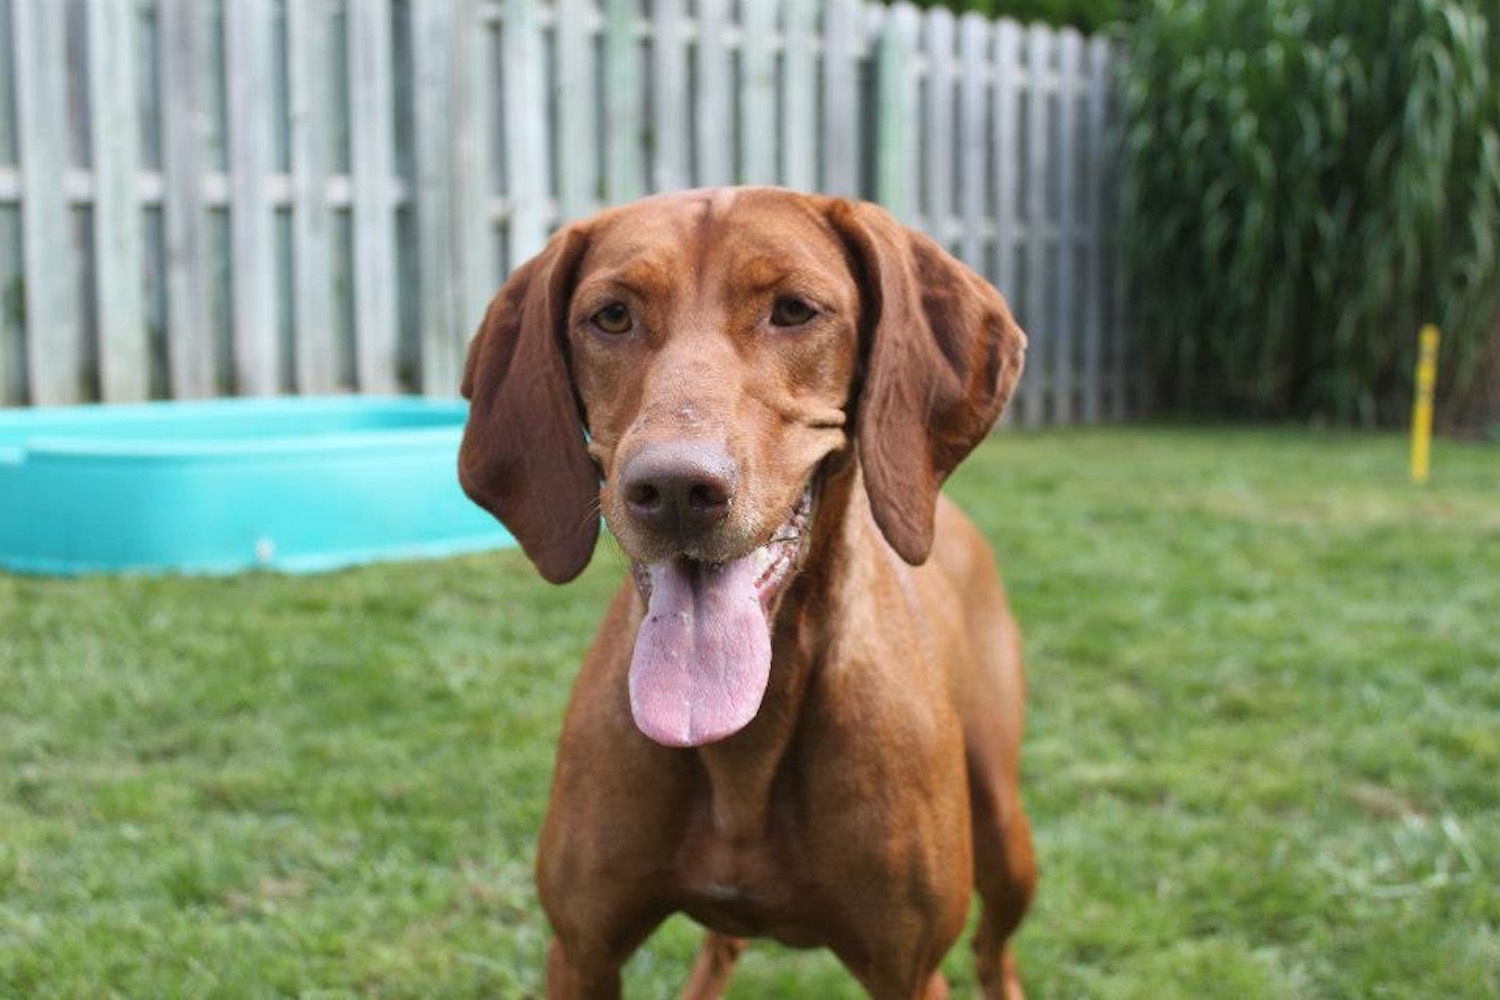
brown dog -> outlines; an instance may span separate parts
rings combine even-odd
[[[536,871],[542,901],[555,933],[547,964],[549,997],[617,997],[622,963],[667,915],[682,910],[711,930],[684,996],[719,997],[747,935],[831,949],[875,998],[945,997],[939,964],[965,925],[972,885],[984,902],[974,946],[986,997],[1018,997],[1021,989],[1007,943],[1033,896],[1035,874],[1029,827],[1018,794],[1023,688],[1018,638],[987,543],[938,488],[998,417],[1022,369],[1025,341],[999,293],[930,240],[870,205],[754,187],[657,196],[563,228],[498,293],[470,350],[462,392],[473,401],[459,461],[463,488],[508,526],[543,576],[557,584],[575,577],[592,557],[601,512],[632,565],[582,666],[566,716]]]

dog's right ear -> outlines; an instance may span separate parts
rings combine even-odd
[[[999,291],[927,236],[903,226],[880,206],[836,200],[829,203],[829,221],[844,241],[861,287],[863,371],[855,421],[858,452],[874,519],[888,542],[907,563],[918,566],[929,557],[934,538],[936,504],[941,483],[986,435],[1009,399],[1023,368],[1026,339]]]
[[[598,473],[586,450],[583,417],[570,374],[566,349],[566,327],[569,303],[587,240],[584,228],[575,225],[558,232],[539,254],[516,270],[493,299],[469,351],[460,392],[472,402],[459,454],[459,479],[468,496],[506,525],[543,577],[556,584],[575,578],[590,561],[599,532]]]

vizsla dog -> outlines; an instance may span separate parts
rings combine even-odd
[[[964,929],[973,886],[984,904],[973,946],[986,997],[1021,996],[1008,941],[1033,896],[1035,873],[1029,826],[1018,794],[1023,688],[1018,635],[987,543],[938,487],[996,421],[1022,370],[1025,338],[998,292],[930,240],[871,205],[765,188],[727,188],[658,196],[564,227],[496,295],[470,351],[462,390],[473,402],[459,461],[465,491],[507,525],[544,578],[566,583],[591,560],[601,513],[632,566],[582,666],[564,725],[536,870],[541,899],[555,934],[546,965],[550,998],[619,996],[621,964],[669,913],[683,911],[710,930],[684,996],[719,997],[747,936],[831,949],[874,998],[946,997],[940,962]]]

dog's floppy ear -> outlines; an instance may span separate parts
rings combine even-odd
[[[902,227],[884,210],[868,203],[832,202],[828,218],[849,249],[861,290],[863,371],[855,413],[857,447],[874,518],[889,543],[906,562],[916,565],[926,561],[932,546],[937,495],[942,482],[988,432],[1008,401],[1023,368],[1026,339],[998,291],[924,234]]]
[[[557,584],[576,578],[589,562],[598,536],[597,471],[586,450],[582,416],[569,371],[565,344],[568,307],[586,242],[585,232],[575,225],[556,234],[542,252],[516,270],[493,299],[469,351],[460,392],[472,403],[459,454],[459,479],[469,497],[490,512],[510,530],[543,577]]]

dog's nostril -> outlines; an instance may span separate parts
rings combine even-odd
[[[638,483],[629,487],[626,492],[626,501],[632,507],[643,513],[649,513],[660,509],[662,505],[662,498],[660,490],[652,483]]]
[[[728,503],[728,491],[718,484],[700,483],[690,487],[687,497],[689,506],[696,512],[705,513],[714,513],[726,507]]]

